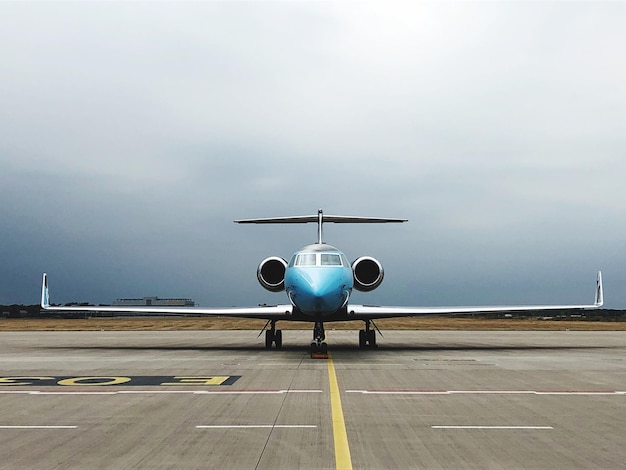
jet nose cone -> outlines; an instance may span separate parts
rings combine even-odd
[[[336,279],[326,276],[308,275],[306,276],[301,276],[298,280],[291,288],[291,297],[296,306],[305,313],[333,313],[340,309],[346,301],[348,293],[346,287],[343,283],[338,283]]]

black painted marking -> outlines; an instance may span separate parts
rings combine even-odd
[[[63,376],[59,377],[43,376],[38,377],[34,376],[24,376],[0,377],[0,388],[4,388],[24,386],[52,386],[75,387],[80,386],[84,387],[103,386],[157,386],[168,387],[186,386],[190,387],[207,386],[227,386],[232,385],[242,376],[219,376],[214,376]]]

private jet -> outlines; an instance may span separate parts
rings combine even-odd
[[[257,278],[262,287],[272,292],[285,291],[289,304],[243,308],[152,307],[84,306],[50,306],[47,274],[43,273],[41,303],[43,310],[65,312],[69,311],[152,314],[196,314],[212,316],[224,316],[267,320],[265,327],[265,347],[270,350],[274,346],[278,349],[282,348],[282,331],[275,328],[278,321],[303,321],[313,323],[313,339],[311,343],[311,354],[326,354],[328,346],[325,340],[324,324],[328,322],[359,320],[364,322],[364,328],[359,331],[359,348],[376,348],[376,330],[380,332],[372,320],[384,318],[495,312],[516,312],[550,310],[572,310],[597,309],[603,305],[603,292],[601,271],[597,275],[594,304],[584,305],[547,305],[444,307],[415,307],[356,305],[349,303],[353,290],[368,292],[377,288],[383,280],[384,272],[382,264],[375,258],[368,256],[359,257],[351,263],[343,252],[323,241],[323,223],[405,223],[407,219],[326,215],[320,209],[316,215],[234,220],[239,224],[290,224],[317,223],[317,242],[297,250],[288,261],[278,256],[272,256],[262,260],[257,269]]]

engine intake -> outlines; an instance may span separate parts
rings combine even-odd
[[[354,280],[354,288],[359,291],[366,292],[371,291],[378,287],[382,282],[384,275],[384,271],[380,262],[372,257],[364,256],[357,259],[352,263],[352,267]]]
[[[268,257],[259,264],[257,271],[257,277],[261,285],[266,289],[272,292],[278,292],[284,290],[285,284],[284,284],[286,268],[288,264],[287,261],[280,257]]]

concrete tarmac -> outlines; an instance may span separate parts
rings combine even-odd
[[[377,350],[359,350],[357,331],[334,331],[327,327],[330,360],[312,360],[308,353],[311,331],[283,331],[283,350],[265,350],[263,339],[252,331],[68,332],[2,332],[0,340],[0,469],[347,469],[439,469],[462,468],[553,469],[626,468],[626,332],[567,332],[384,331]],[[333,439],[341,430],[347,434],[347,444]],[[336,386],[332,386],[331,374],[336,374]]]

